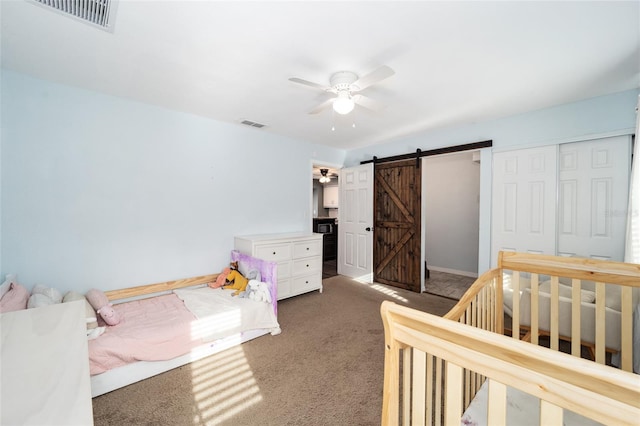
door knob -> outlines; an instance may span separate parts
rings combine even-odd
[[[369,232],[373,230],[373,227],[366,227],[365,230]]]

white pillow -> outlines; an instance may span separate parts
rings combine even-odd
[[[38,284],[36,284],[32,290],[32,294],[41,294],[47,296],[55,303],[61,303],[63,298],[61,293],[57,289],[48,287]]]
[[[595,303],[595,293],[591,291],[581,289],[581,302],[590,303]],[[559,297],[562,297],[570,299],[572,298],[572,287],[561,284],[559,284]],[[539,286],[539,291],[546,294],[550,294],[551,290],[551,280],[543,281]]]
[[[45,306],[51,305],[55,303],[49,296],[39,293],[35,293],[30,296],[28,300],[27,307],[29,309]]]

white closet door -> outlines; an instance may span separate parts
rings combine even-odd
[[[599,259],[622,261],[624,256],[627,204],[629,189],[630,157],[631,141],[629,136],[615,137],[560,145],[559,152],[558,255],[588,257]]]
[[[491,256],[492,265],[496,265],[498,252],[502,250],[534,253],[555,254],[556,246],[556,221],[557,145],[495,153],[493,157],[492,250]]]
[[[341,169],[339,182],[340,194],[340,200],[338,234],[338,261],[337,270],[339,274],[371,282],[373,275],[372,257],[373,253],[373,163],[353,167]]]

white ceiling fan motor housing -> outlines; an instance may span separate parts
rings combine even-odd
[[[358,80],[358,76],[354,73],[349,71],[341,71],[333,74],[330,79],[330,84],[333,89],[337,92],[342,91],[348,91],[357,90],[357,87],[351,85]]]

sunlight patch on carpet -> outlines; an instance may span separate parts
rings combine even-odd
[[[397,300],[407,303],[409,303],[409,300],[399,295],[397,291],[388,288],[379,284],[373,284],[372,283],[371,288],[380,292]]]
[[[192,389],[195,410],[193,420],[193,425],[217,425],[229,420],[242,411],[262,401],[263,397],[255,379],[251,368],[241,347],[237,346],[191,364],[192,374]]]
[[[364,284],[370,284],[373,280],[373,275],[371,272],[370,274],[366,274],[359,277],[353,277],[352,279],[357,282]]]

